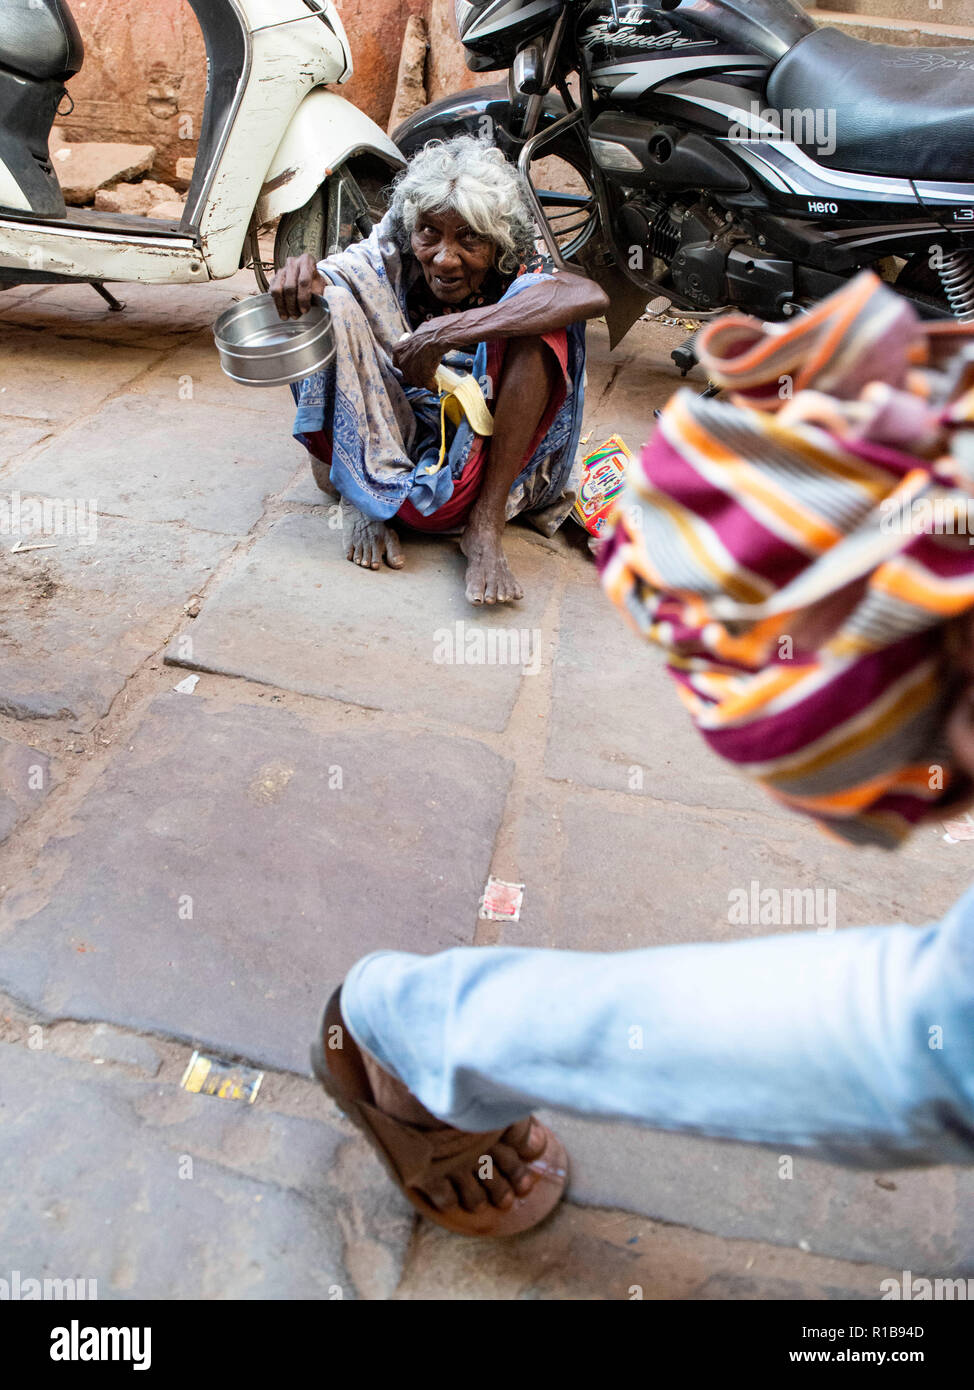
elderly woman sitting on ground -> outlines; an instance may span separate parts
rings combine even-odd
[[[299,317],[318,293],[330,308],[337,350],[332,365],[293,388],[298,407],[294,433],[311,452],[314,477],[321,489],[343,499],[343,525],[350,526],[346,556],[361,566],[402,568],[404,555],[391,518],[418,532],[458,532],[467,563],[466,596],[474,604],[518,600],[524,593],[508,566],[501,543],[505,522],[523,512],[547,535],[565,520],[574,499],[570,482],[581,423],[584,367],[584,321],[605,311],[606,296],[593,282],[572,274],[551,272],[535,253],[534,226],[519,176],[498,151],[468,136],[426,146],[396,179],[388,212],[368,239],[316,265],[311,254],[289,259],[270,286],[282,318]],[[491,433],[477,432],[463,414],[455,424],[443,410],[433,377],[445,357],[449,366],[474,374],[493,417]]]

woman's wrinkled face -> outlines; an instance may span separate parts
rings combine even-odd
[[[411,237],[411,248],[422,268],[426,281],[435,297],[445,304],[459,304],[478,291],[494,261],[496,249],[495,243],[477,233],[456,213],[420,212]]]

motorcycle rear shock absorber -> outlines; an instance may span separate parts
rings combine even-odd
[[[952,251],[944,257],[938,269],[942,285],[952,312],[960,322],[974,322],[974,251],[963,247]]]

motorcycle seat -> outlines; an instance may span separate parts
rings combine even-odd
[[[65,81],[81,69],[84,56],[83,42],[73,16],[64,0],[4,0],[0,7],[0,67],[41,81],[52,80]]]
[[[869,43],[827,26],[809,34],[792,47],[773,69],[767,88],[768,103],[776,112],[813,110],[830,113],[835,148],[827,153],[803,140],[806,151],[822,165],[855,172],[915,179],[974,182],[974,45],[937,48],[915,48]]]

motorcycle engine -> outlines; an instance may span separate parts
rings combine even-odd
[[[727,259],[735,243],[744,240],[744,233],[731,221],[727,221],[724,214],[699,203],[682,210],[682,219],[678,246],[669,265],[674,287],[701,309],[719,308],[729,301],[727,282]]]
[[[726,264],[729,252],[735,241],[743,240],[745,234],[721,213],[700,202],[691,204],[658,200],[645,200],[637,195],[620,209],[619,216],[625,239],[635,247],[644,247],[647,254],[662,260],[669,271],[674,289],[702,309],[717,308],[727,303]],[[635,258],[630,255],[631,267]]]
[[[668,266],[679,245],[682,222],[682,209],[668,205],[660,200],[644,200],[636,196],[620,209],[619,218],[624,240],[631,244],[630,262],[639,260],[635,255],[636,248],[641,248],[648,256],[662,259]],[[642,268],[637,265],[632,268]]]
[[[628,266],[630,273],[643,271],[650,280],[664,280],[702,312],[735,303],[762,313],[774,311],[794,295],[792,263],[772,257],[751,242],[749,230],[732,215],[703,201],[665,201],[637,191],[618,211],[621,240],[629,249]]]

